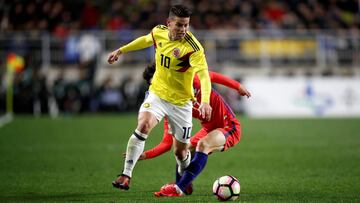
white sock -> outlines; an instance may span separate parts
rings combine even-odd
[[[176,191],[181,194],[185,193],[178,187],[179,186],[175,184]]]
[[[128,176],[131,177],[132,177],[132,172],[140,156],[144,149],[145,143],[145,141],[148,135],[144,134],[137,130],[135,130],[135,131],[129,139],[127,146],[126,155],[124,166],[123,174]]]
[[[187,150],[187,155],[184,160],[180,160],[176,157],[175,156],[178,166],[178,173],[182,176],[185,170],[189,165],[191,161],[191,154],[189,150]]]

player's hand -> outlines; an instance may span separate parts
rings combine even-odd
[[[138,160],[145,160],[147,158],[145,153],[143,152],[140,156]],[[126,158],[126,153],[123,153],[123,158]]]
[[[202,118],[207,120],[208,122],[211,118],[212,110],[212,107],[207,103],[201,103],[199,109],[200,114]]]
[[[140,156],[138,160],[145,160],[146,158],[146,154],[143,152]]]
[[[244,87],[240,84],[239,89],[238,87],[237,92],[242,96],[246,96],[247,98],[251,97],[251,93]]]
[[[114,62],[118,60],[119,56],[122,54],[120,50],[121,49],[118,49],[114,51],[109,54],[108,58],[108,62],[109,64],[113,64]]]

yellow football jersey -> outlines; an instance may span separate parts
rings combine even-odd
[[[167,27],[163,25],[158,25],[152,29],[150,34],[143,36],[120,48],[123,53],[145,48],[153,45],[155,48],[155,56],[156,70],[152,80],[150,90],[161,98],[176,105],[182,105],[192,99],[195,99],[193,92],[193,81],[195,73],[198,75],[201,83],[202,93],[202,101],[208,103],[211,89],[211,85],[208,73],[208,68],[203,48],[196,38],[192,34],[191,32],[187,32],[186,36],[181,40],[171,41],[169,38],[169,31]]]

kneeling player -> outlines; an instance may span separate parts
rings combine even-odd
[[[236,118],[236,116],[232,110],[216,90],[212,90],[210,98],[210,103],[213,109],[210,121],[203,120],[198,110],[200,99],[201,99],[200,84],[199,80],[195,77],[193,84],[197,100],[193,106],[193,117],[199,119],[203,128],[190,138],[191,143],[190,148],[195,149],[195,155],[189,166],[185,170],[181,169],[177,170],[176,184],[167,184],[162,187],[159,192],[154,193],[157,197],[164,196],[181,196],[185,193],[191,193],[191,187],[188,187],[194,179],[198,176],[205,166],[207,161],[207,157],[209,153],[217,151],[223,151],[235,145],[240,141],[241,135],[241,130],[240,123]],[[149,159],[160,155],[170,150],[173,142],[166,119],[164,120],[164,137],[160,144],[153,148],[142,153],[139,159]],[[222,75],[214,72],[209,72],[212,83],[216,83],[224,85],[233,89],[237,90],[240,95],[250,97],[251,95],[240,83]],[[149,66],[144,72],[144,78],[150,83],[153,71],[155,71],[155,67]]]

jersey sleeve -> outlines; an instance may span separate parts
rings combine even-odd
[[[232,79],[228,77],[218,73],[210,71],[209,73],[210,77],[212,83],[215,83],[220,84],[233,89],[237,91],[240,85],[240,83],[239,82]]]
[[[209,74],[207,69],[204,69],[199,71],[198,70],[197,74],[199,78],[201,87],[201,102],[204,103],[209,103],[210,101],[211,88],[211,84]]]
[[[190,66],[193,67],[195,72],[198,76],[200,81],[201,87],[201,102],[208,103],[210,102],[211,87],[211,83],[208,71],[208,67],[203,47],[201,45],[195,37],[190,33],[189,36],[191,36],[190,40],[188,40],[192,43],[190,43],[194,49],[194,53],[190,55],[189,63],[190,61]]]
[[[152,32],[146,35],[140,37],[121,47],[120,49],[122,53],[124,53],[139,50],[149,47],[154,44],[153,38],[152,35],[153,30]]]

